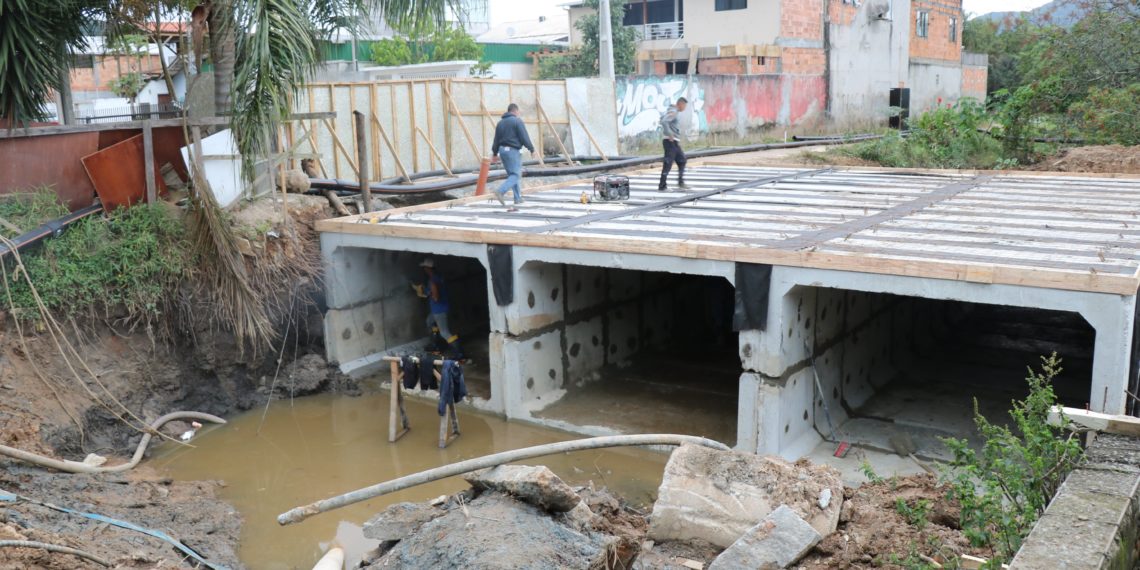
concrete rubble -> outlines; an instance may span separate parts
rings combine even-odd
[[[781,459],[738,452],[720,452],[697,446],[685,445],[674,451],[668,463],[650,521],[649,537],[658,541],[700,539],[726,549],[762,519],[784,504],[806,521],[819,535],[827,536],[836,530],[842,505],[843,487],[839,472],[830,467],[813,465],[806,461],[790,463]],[[824,500],[826,490],[830,491],[830,499]]]
[[[413,534],[423,525],[447,512],[424,503],[411,503],[405,502],[392,505],[366,522],[363,527],[363,534],[366,538],[383,541],[396,541],[404,539]]]
[[[793,510],[786,506],[781,506],[753,527],[714,560],[708,570],[759,569],[787,568],[799,560],[822,540],[822,536]]]
[[[548,468],[544,466],[519,466],[505,465],[490,469],[477,471],[464,476],[465,480],[477,490],[490,490],[505,493],[522,501],[552,512],[559,513],[570,512],[582,502],[580,496]]]

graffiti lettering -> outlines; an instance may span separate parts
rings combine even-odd
[[[703,92],[695,83],[690,83],[687,78],[655,77],[638,77],[618,82],[618,112],[619,135],[624,138],[632,138],[649,135],[659,130],[661,116],[671,104],[681,97],[686,97],[689,101],[689,109],[682,116],[682,124],[690,138],[694,137],[705,128]]]

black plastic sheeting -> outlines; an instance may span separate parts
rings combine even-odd
[[[58,237],[64,229],[80,220],[104,211],[102,205],[95,204],[43,224],[28,232],[16,237],[11,240],[16,247],[17,251],[21,250],[48,237]],[[10,248],[5,244],[0,244],[0,258],[11,253]]]
[[[475,169],[463,170],[453,170],[453,174],[464,174],[456,177],[417,184],[409,184],[402,178],[394,178],[370,184],[371,193],[392,195],[433,193],[475,185],[479,176]],[[699,150],[686,153],[689,158],[703,158],[756,151],[828,145],[838,145],[878,139],[883,135],[864,134],[851,136],[814,138],[783,143],[759,144]],[[577,176],[644,166],[661,162],[662,156],[641,157],[610,157],[610,161],[574,166],[560,167],[524,168],[523,177]],[[339,179],[311,179],[311,185],[314,190],[352,191],[359,192],[359,182]],[[431,171],[414,174],[410,177],[412,181],[446,176],[446,171]],[[494,170],[488,176],[487,183],[506,179],[505,170]],[[601,160],[596,156],[583,157],[572,157],[578,161]],[[565,160],[559,155],[547,161]],[[527,161],[527,165],[536,165],[537,161]]]
[[[488,245],[487,248],[493,292],[498,306],[508,306],[514,301],[513,290],[513,280],[514,276],[512,246],[506,245]]]
[[[735,304],[733,319],[733,330],[737,332],[749,330],[758,330],[762,331],[766,329],[772,269],[771,265],[736,263]]]
[[[1132,341],[1130,357],[1129,388],[1132,394],[1140,394],[1140,302],[1137,302],[1134,313],[1134,322],[1132,332]],[[1140,411],[1140,402],[1131,396],[1126,399],[1129,403],[1126,407],[1126,412],[1130,415],[1136,416]],[[1094,393],[1093,397],[1097,397]]]

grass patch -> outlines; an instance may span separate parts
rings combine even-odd
[[[64,317],[84,315],[125,321],[130,325],[151,324],[164,314],[169,301],[192,266],[182,220],[170,207],[160,203],[120,209],[106,216],[91,216],[72,225],[58,237],[46,240],[22,253],[22,260],[27,274],[47,309]],[[15,274],[15,261],[8,257],[7,265],[13,313],[18,318],[36,322],[39,317],[37,302],[27,281]],[[57,215],[38,194],[34,199],[18,201],[27,205],[22,216],[12,201],[10,211],[15,219],[5,217],[14,224],[46,215],[37,222],[26,222],[29,228]]]
[[[49,188],[44,188],[28,193],[11,194],[0,197],[0,217],[8,224],[0,224],[0,234],[10,239],[35,228],[45,222],[68,214],[68,209],[57,201],[56,194]]]

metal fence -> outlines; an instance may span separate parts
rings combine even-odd
[[[152,104],[148,103],[142,103],[118,107],[99,109],[88,115],[78,117],[77,121],[82,124],[105,123],[152,119],[178,118],[185,115],[185,110],[173,103]]]

